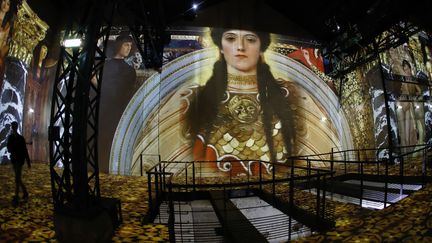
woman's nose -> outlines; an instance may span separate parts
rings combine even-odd
[[[244,51],[245,50],[243,41],[241,40],[240,40],[237,46],[237,51]]]

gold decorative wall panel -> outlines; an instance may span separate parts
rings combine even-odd
[[[368,92],[369,88],[366,81],[359,70],[355,70],[347,75],[343,85],[341,101],[342,108],[347,116],[348,121],[352,134],[354,147],[357,149],[368,148],[375,148],[373,129],[373,113],[371,105],[371,98]]]
[[[23,61],[26,65],[30,64],[33,54],[34,49],[38,43],[44,39],[48,28],[48,25],[43,21],[33,12],[25,1],[24,1],[18,10],[17,19],[14,24],[14,31],[10,45],[9,56],[15,57]]]

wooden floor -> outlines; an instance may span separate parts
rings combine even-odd
[[[298,242],[432,242],[432,185],[428,185],[423,189],[412,194],[407,198],[381,211],[364,210],[353,204],[341,203],[335,203],[335,209],[336,227],[327,232],[314,234],[307,238],[299,240]],[[2,186],[0,194],[0,242],[24,242],[29,241],[36,242],[56,242],[53,221],[53,209],[49,170],[48,164],[40,163],[34,163],[30,170],[25,168],[23,172],[23,179],[29,191],[30,195],[27,202],[22,202],[16,207],[12,206],[12,199],[14,191],[13,173],[11,165],[0,165],[0,182]],[[102,196],[120,198],[122,205],[123,224],[116,230],[113,242],[167,242],[169,238],[167,226],[163,225],[152,224],[142,225],[141,220],[143,215],[147,210],[147,185],[145,177],[131,177],[100,174]]]

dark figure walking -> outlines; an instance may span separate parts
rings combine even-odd
[[[26,145],[24,137],[18,134],[18,122],[12,122],[11,127],[12,131],[8,138],[7,147],[11,155],[11,161],[15,174],[15,195],[12,202],[16,206],[19,202],[19,190],[21,186],[23,194],[23,200],[27,200],[28,196],[27,190],[22,181],[22,168],[26,159],[28,166],[29,170],[31,168],[30,159]]]

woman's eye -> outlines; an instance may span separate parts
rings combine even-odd
[[[258,40],[256,38],[252,37],[247,37],[246,40],[251,43],[254,43]]]
[[[228,42],[232,42],[235,41],[236,37],[231,35],[227,35],[226,37],[225,35],[225,40],[230,41]]]

